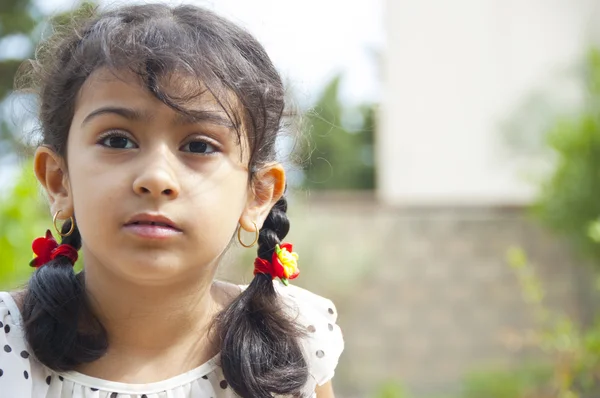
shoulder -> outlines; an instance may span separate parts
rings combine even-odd
[[[20,299],[20,293],[18,292],[12,294],[8,292],[0,292],[0,328],[2,329],[2,333],[0,333],[0,340],[6,341],[23,335],[21,328],[22,320],[20,310],[16,302]]]
[[[22,393],[26,391],[31,391],[34,376],[31,367],[31,357],[24,336],[21,326],[21,316],[16,303],[12,296],[7,292],[0,292],[0,391],[7,392],[17,392]]]
[[[340,356],[344,348],[344,342],[342,332],[336,322],[338,315],[336,307],[331,300],[294,285],[284,286],[276,282],[276,289],[288,306],[290,314],[307,334],[302,340],[302,345],[304,350],[313,384],[313,388],[324,384],[333,377]]]

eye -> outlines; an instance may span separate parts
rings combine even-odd
[[[182,149],[184,152],[188,152],[202,154],[210,154],[218,152],[216,146],[206,141],[199,140],[195,140],[188,143],[183,146]]]
[[[103,136],[102,136],[98,142],[99,144],[109,148],[118,149],[130,149],[137,148],[137,144],[136,144],[130,139],[122,133],[115,132],[111,132]]]

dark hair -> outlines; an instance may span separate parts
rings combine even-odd
[[[31,68],[22,75],[27,87],[35,89],[39,95],[42,144],[49,146],[66,159],[68,133],[73,116],[76,96],[90,74],[102,66],[114,71],[128,70],[137,74],[147,89],[157,98],[178,112],[190,114],[194,111],[185,108],[187,101],[208,92],[214,96],[236,127],[238,139],[242,140],[240,126],[246,132],[250,150],[249,181],[260,166],[275,159],[275,140],[280,130],[285,106],[285,93],[281,78],[261,45],[246,31],[207,10],[189,5],[171,7],[161,4],[128,6],[105,12],[94,12],[81,21],[59,29],[39,47]],[[287,315],[279,301],[270,276],[259,274],[239,296],[214,320],[220,341],[221,365],[228,384],[242,397],[270,397],[275,394],[300,396],[308,377],[308,371],[299,340],[303,333],[297,324]],[[92,313],[85,297],[85,287],[82,275],[76,275],[65,257],[59,257],[40,268],[32,275],[24,301],[23,314],[26,338],[36,357],[45,365],[56,370],[70,370],[79,364],[96,360],[106,352],[108,343],[106,331]],[[275,247],[289,231],[286,199],[282,198],[272,209],[260,231],[258,256],[269,260]],[[180,73],[199,83],[195,88],[179,91],[176,96],[161,89],[160,81],[174,72]],[[81,248],[81,239],[77,227],[63,242]],[[71,226],[67,222],[64,232]]]

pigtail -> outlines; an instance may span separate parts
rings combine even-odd
[[[304,334],[292,319],[287,316],[274,288],[271,276],[258,273],[250,284],[218,318],[219,334],[221,341],[221,365],[226,380],[239,396],[246,398],[264,398],[276,395],[288,395],[299,396],[308,378],[308,369],[299,341]],[[270,260],[275,247],[287,234],[290,227],[287,215],[287,201],[282,197],[271,210],[260,232],[258,254],[260,258]]]
[[[23,316],[25,336],[36,358],[49,368],[60,371],[72,370],[76,365],[96,360],[106,352],[108,342],[105,330],[93,315],[86,301],[83,274],[75,274],[71,260],[64,256],[59,256],[37,269],[30,278],[27,291],[24,297],[22,316]],[[76,226],[71,235],[63,238],[61,243],[73,246],[78,251],[81,247],[81,236]],[[93,330],[81,329],[89,320],[95,321],[90,324],[99,326]],[[71,219],[63,224],[62,231],[64,235],[71,227]]]

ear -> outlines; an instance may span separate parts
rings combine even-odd
[[[286,183],[285,171],[280,163],[273,163],[265,166],[255,173],[252,183],[246,206],[239,221],[243,229],[250,232],[256,231],[252,222],[255,222],[259,231],[271,209],[283,195],[285,191]]]
[[[37,179],[44,188],[47,194],[51,209],[52,215],[61,209],[61,218],[67,218],[73,215],[73,203],[66,166],[64,160],[50,148],[45,146],[41,146],[37,148],[34,157],[34,171]]]

